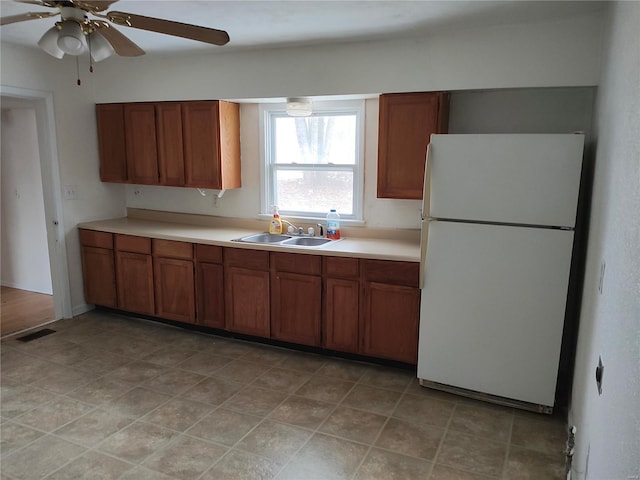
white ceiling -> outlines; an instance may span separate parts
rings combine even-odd
[[[200,51],[222,52],[246,49],[291,46],[418,36],[453,28],[463,28],[567,18],[600,10],[606,2],[584,1],[466,1],[460,0],[438,1],[432,0],[410,1],[396,0],[378,1],[288,0],[235,1],[199,0],[120,0],[108,9],[127,12],[226,30],[232,40],[225,46],[219,47],[161,34],[124,27],[117,28],[148,53]],[[0,41],[36,47],[36,43],[45,31],[53,25],[57,17],[10,24],[0,27]],[[39,11],[53,11],[49,8],[8,0],[0,0],[0,15],[6,16]]]

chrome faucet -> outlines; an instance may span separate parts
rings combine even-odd
[[[301,233],[302,229],[302,227],[298,227],[293,224],[289,221],[284,219],[281,217],[282,224],[283,223],[285,223],[292,227],[295,230],[300,233]]]
[[[324,226],[320,223],[317,224],[318,230],[318,234],[320,237],[324,237]]]

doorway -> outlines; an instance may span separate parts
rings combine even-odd
[[[24,309],[24,305],[31,305],[37,308],[28,317],[31,323],[9,327],[3,317],[1,333],[5,337],[11,330],[34,327],[33,323],[41,324],[72,316],[65,238],[63,228],[61,195],[52,93],[13,87],[0,86],[3,113],[2,164],[2,265],[3,288],[1,293],[3,314],[14,310],[13,318],[18,318]],[[16,287],[23,292],[8,292],[3,286]],[[52,305],[43,307],[46,295]],[[17,122],[21,126],[19,131],[10,127]],[[8,160],[17,162],[10,168],[6,168]],[[5,300],[12,300],[12,305],[5,304]]]

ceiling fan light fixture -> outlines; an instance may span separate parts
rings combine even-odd
[[[63,58],[65,52],[61,50],[58,46],[58,36],[59,32],[58,28],[55,26],[45,32],[45,33],[38,42],[38,46],[47,53],[52,56],[59,59]]]
[[[63,22],[58,35],[57,45],[66,54],[77,56],[84,52],[86,45],[86,39],[82,28],[80,24],[73,20],[65,20]]]
[[[287,98],[286,112],[289,116],[300,117],[304,117],[312,115],[312,103],[311,99],[302,97],[294,97],[292,98]]]
[[[99,62],[113,55],[115,51],[113,47],[100,32],[96,30],[91,33],[88,38],[92,58],[94,62]]]

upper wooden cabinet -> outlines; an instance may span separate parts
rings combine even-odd
[[[446,133],[448,128],[449,96],[447,92],[425,92],[427,93],[386,94],[380,95],[379,106],[378,172],[377,197],[382,198],[421,199],[423,194],[423,182],[427,147],[432,133]]]
[[[124,106],[121,104],[98,104],[96,108],[100,164],[100,179],[104,182],[124,182],[128,181],[127,170],[124,118]]]
[[[239,105],[223,101],[186,102],[182,103],[185,163],[185,185],[191,187],[222,189],[232,189],[241,187],[240,168],[240,136]]]
[[[240,161],[239,105],[222,101],[194,101],[190,102],[171,102],[108,104],[96,104],[100,157],[100,173],[102,181],[151,185],[181,186],[218,189],[240,188],[241,184]]]

